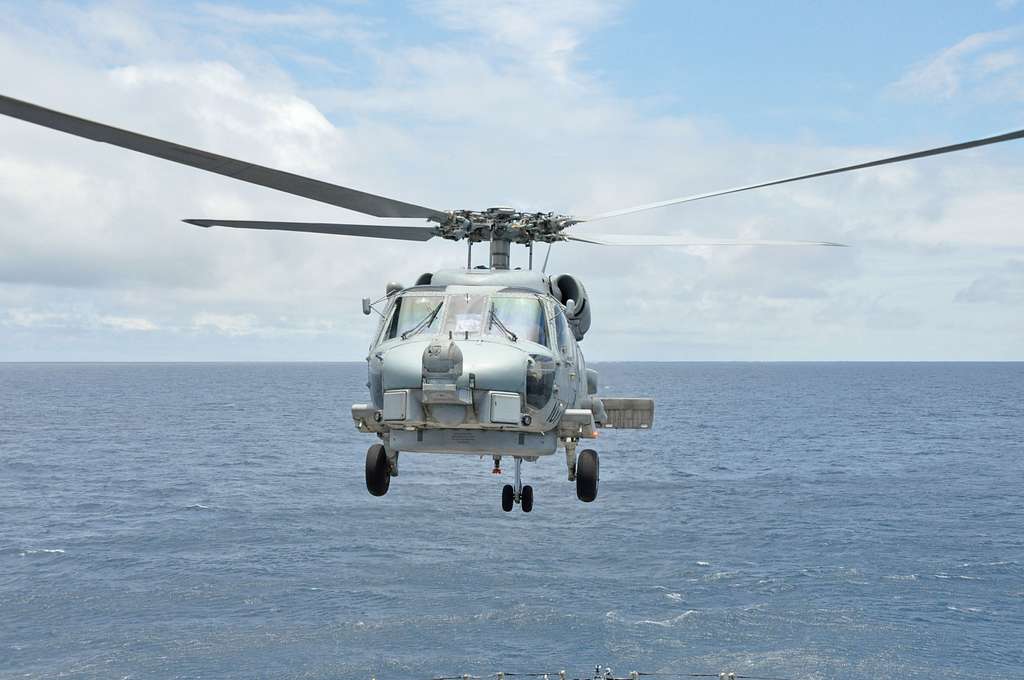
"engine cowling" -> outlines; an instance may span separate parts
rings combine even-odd
[[[566,306],[566,317],[577,341],[582,340],[590,328],[591,320],[590,304],[585,288],[580,280],[568,274],[550,277],[549,284],[553,296]]]

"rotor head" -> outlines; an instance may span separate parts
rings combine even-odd
[[[521,212],[509,207],[495,207],[483,211],[463,210],[449,211],[444,219],[436,220],[440,223],[435,229],[438,236],[450,240],[457,241],[465,239],[474,242],[500,240],[527,245],[534,241],[550,243],[567,240],[562,231],[580,221],[569,216],[553,213],[536,212],[532,213]]]

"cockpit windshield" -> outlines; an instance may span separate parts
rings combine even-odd
[[[399,337],[406,338],[418,333],[431,331],[439,325],[440,313],[445,298],[440,295],[402,295],[396,299],[395,306],[386,335],[388,339]]]
[[[395,300],[393,310],[387,323],[384,339],[407,339],[419,334],[451,336],[458,339],[479,338],[483,336],[501,336],[512,342],[526,341],[548,346],[548,332],[544,303],[536,295],[500,293],[491,296],[467,293],[443,294],[435,292],[417,295],[410,293],[401,294]]]
[[[449,304],[442,332],[447,336],[450,332],[455,338],[478,336],[483,326],[483,317],[488,297],[484,296],[461,293],[449,296]]]
[[[540,300],[532,296],[512,296],[500,295],[492,298],[491,307],[487,325],[487,333],[491,335],[507,335],[512,341],[524,340],[547,346],[547,329],[544,308]]]

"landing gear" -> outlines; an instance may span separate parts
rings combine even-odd
[[[596,450],[586,449],[579,454],[575,472],[577,497],[584,502],[593,502],[597,496],[599,477],[599,459]]]
[[[511,511],[515,503],[520,503],[523,512],[531,512],[533,508],[533,491],[532,486],[526,485],[522,485],[521,476],[521,470],[522,458],[516,456],[514,465],[515,475],[514,485],[508,484],[504,485],[502,492],[502,508],[506,513]]]
[[[521,499],[521,505],[523,512],[528,513],[532,511],[533,505],[533,490],[531,485],[527,485],[522,488]]]
[[[386,494],[389,488],[391,473],[391,465],[388,459],[387,452],[384,446],[378,443],[371,446],[367,451],[365,468],[366,484],[369,493],[375,496],[382,496]]]
[[[567,438],[564,442],[566,458],[566,462],[568,477],[567,475],[568,481],[575,481],[576,477],[576,455],[577,439]]]

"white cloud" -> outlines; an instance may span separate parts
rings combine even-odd
[[[610,21],[618,10],[619,3],[602,0],[578,0],[572,3],[548,2],[544,0],[498,0],[490,2],[476,2],[472,0],[439,0],[421,3],[421,7],[447,27],[472,34],[488,45],[490,49],[502,48],[505,55],[540,68],[559,83],[566,84],[573,80],[573,61],[584,34]]]
[[[279,35],[282,30],[302,35],[305,39],[364,41],[373,37],[372,26],[366,21],[350,14],[346,14],[319,7],[298,7],[286,11],[256,10],[240,5],[201,2],[194,6],[194,11],[208,21],[213,21],[223,30],[232,30],[256,32],[273,32]]]
[[[1012,259],[1004,263],[1002,267],[986,273],[972,281],[969,285],[957,292],[955,298],[956,302],[973,303],[1001,303],[1019,307],[1024,306],[1024,260]]]
[[[192,327],[199,330],[212,330],[230,336],[250,335],[256,331],[256,316],[252,314],[234,315],[203,312],[192,318]]]
[[[107,315],[99,318],[100,323],[115,329],[130,331],[153,331],[160,330],[158,326],[150,320],[142,318],[123,317]]]
[[[898,81],[891,86],[894,92],[912,96],[926,95],[948,100],[960,93],[966,84],[975,85],[978,81],[1021,64],[1019,47],[1024,36],[1024,30],[1015,27],[970,35],[950,47],[915,65]],[[1014,45],[1009,49],[997,49],[1007,44]]]
[[[71,317],[67,314],[63,313],[46,312],[23,308],[13,308],[7,310],[5,324],[25,328],[41,328],[62,326],[66,324]]]
[[[108,315],[99,315],[87,308],[76,307],[66,311],[42,311],[30,308],[14,308],[8,309],[2,325],[27,329],[88,329],[107,328],[122,331],[156,331],[160,328],[150,320],[143,318]]]

